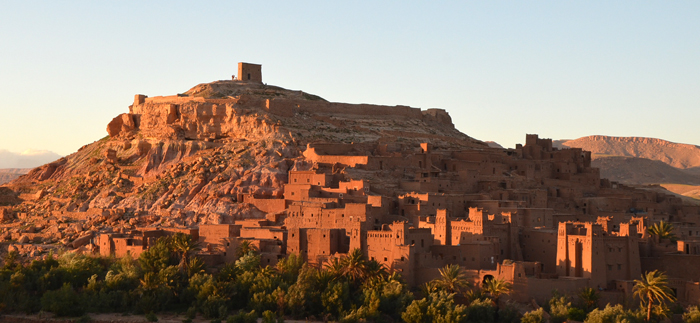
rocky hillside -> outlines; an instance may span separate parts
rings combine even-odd
[[[83,212],[93,209],[128,210],[134,214],[151,214],[141,223],[133,220],[125,226],[142,224],[189,225],[200,223],[229,223],[235,219],[264,217],[265,213],[238,200],[242,194],[276,197],[282,196],[289,169],[312,169],[316,165],[306,162],[302,154],[309,144],[331,142],[356,144],[359,153],[366,153],[363,143],[386,143],[389,150],[404,147],[416,148],[423,141],[442,148],[475,147],[487,148],[487,145],[456,130],[445,111],[434,109],[423,111],[414,108],[332,104],[315,95],[263,84],[234,81],[218,81],[199,85],[181,94],[165,97],[137,96],[129,111],[116,117],[107,127],[108,137],[84,146],[74,153],[49,164],[31,170],[28,174],[6,185],[0,198],[15,213],[26,213],[44,216],[66,212]],[[98,231],[109,223],[98,217],[84,225]],[[372,176],[357,170],[353,177]],[[342,169],[337,169],[338,176],[350,176]],[[382,182],[377,180],[376,189],[382,189]]]

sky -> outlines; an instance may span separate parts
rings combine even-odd
[[[197,1],[28,1],[4,1],[0,13],[0,150],[11,152],[51,151],[64,156],[106,135],[106,126],[111,119],[127,111],[135,93],[151,96],[179,94],[198,84],[231,78],[240,62],[263,64],[263,82],[319,95],[333,102],[365,103],[446,109],[458,129],[477,140],[495,141],[507,148],[524,142],[526,134],[536,133],[545,138],[572,139],[590,135],[654,137],[681,143],[700,144],[700,45],[700,1],[359,1]]]

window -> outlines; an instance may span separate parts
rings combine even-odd
[[[612,265],[607,265],[607,269],[610,270],[612,270]]]
[[[622,269],[622,265],[620,264],[618,264],[617,267],[618,270],[621,270]]]
[[[384,257],[384,261],[387,262],[388,260],[388,258],[386,257]]]
[[[249,72],[247,75],[247,79],[250,80],[251,79],[251,75]],[[269,263],[269,260],[268,261]]]

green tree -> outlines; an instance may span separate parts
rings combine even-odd
[[[649,323],[651,319],[653,303],[657,303],[661,305],[665,304],[665,300],[674,301],[675,299],[672,291],[668,286],[667,276],[663,273],[655,270],[654,271],[643,274],[640,280],[635,280],[635,286],[633,287],[634,295],[639,297],[643,303],[646,302],[647,310],[647,314],[646,318]]]
[[[545,323],[545,314],[544,309],[540,307],[536,310],[529,311],[524,314],[521,320],[521,323]]]
[[[454,305],[454,294],[448,293],[444,291],[428,294],[425,298],[419,300],[415,300],[409,305],[401,316],[403,320],[407,323],[440,322],[448,323],[467,322],[468,309],[463,305]]]
[[[608,304],[602,309],[595,309],[588,314],[584,322],[585,323],[630,323],[640,323],[644,320],[642,312],[627,311],[620,305],[611,306]]]
[[[556,294],[548,301],[549,309],[550,319],[552,323],[559,323],[564,322],[568,318],[569,312],[571,308],[571,303],[566,296]]]
[[[171,265],[172,252],[171,245],[171,241],[170,237],[162,237],[157,240],[155,244],[143,252],[141,254],[138,259],[140,265],[144,272],[157,273]]]
[[[60,289],[53,291],[48,291],[42,296],[41,301],[42,309],[46,311],[51,312],[59,316],[71,316],[75,317],[83,315],[85,311],[81,303],[80,296],[73,288],[70,284],[66,283]]]
[[[588,287],[590,288],[584,288],[580,291],[578,295],[582,302],[585,310],[589,312],[598,307],[598,300],[600,299],[600,295],[595,289]]]
[[[490,300],[479,300],[477,299],[469,304],[468,309],[468,321],[476,323],[491,323],[495,321],[495,317],[497,312],[497,309]]]

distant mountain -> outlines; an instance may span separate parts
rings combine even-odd
[[[668,183],[692,185],[700,185],[700,174],[695,174],[685,170],[672,167],[660,161],[642,158],[626,157],[599,157],[593,160],[592,166],[601,169],[601,177],[622,183],[637,184],[649,184]]]
[[[643,158],[653,160],[657,160],[679,169],[700,168],[700,147],[695,145],[675,143],[660,139],[639,137],[616,137],[595,135],[572,140],[560,140],[553,143],[554,147],[574,147],[593,152],[593,158],[617,156]]]
[[[486,141],[485,143],[491,148],[496,148],[503,149],[504,147],[497,143],[498,142],[490,141]]]
[[[681,144],[653,138],[633,137],[614,137],[597,135],[570,140],[559,140],[553,141],[553,146],[559,148],[580,148],[592,152],[592,166],[601,169],[601,177],[627,184],[684,184],[682,185],[662,185],[667,189],[681,195],[698,198],[697,192],[688,193],[679,191],[683,185],[700,185],[700,147],[689,144]]]
[[[19,177],[20,176],[28,173],[31,169],[32,168],[10,168],[8,169],[0,169],[0,185],[4,184]]]
[[[0,169],[9,168],[34,168],[54,161],[62,157],[62,156],[47,150],[29,150],[19,153],[8,151],[9,150],[0,149]]]

